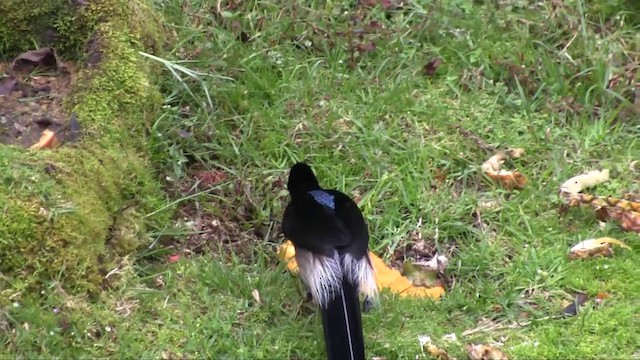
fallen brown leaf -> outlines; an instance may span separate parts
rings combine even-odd
[[[601,238],[585,240],[573,246],[569,251],[568,257],[572,260],[599,257],[601,256],[608,257],[613,255],[613,250],[611,246],[613,244],[629,249],[631,248],[623,242],[619,240],[607,237],[601,237]]]
[[[52,48],[42,48],[41,49],[33,50],[22,53],[15,58],[12,65],[12,69],[17,72],[30,72],[39,67],[50,68],[54,68],[56,69],[60,67],[60,63],[57,58]]]
[[[437,168],[435,169],[434,180],[439,184],[440,184],[444,183],[447,177],[448,173],[448,171],[447,170],[443,170],[439,168]]]
[[[212,187],[222,182],[226,181],[228,177],[226,173],[220,170],[204,170],[198,172],[194,175],[195,179],[199,181],[202,186],[207,187]]]
[[[166,283],[162,275],[156,275],[158,276],[154,277],[154,283],[155,287],[159,289],[164,288],[164,287],[166,284]]]
[[[508,360],[508,357],[500,350],[494,347],[489,345],[479,344],[480,345],[473,344],[469,344],[466,348],[468,356],[470,360]]]
[[[599,305],[605,300],[609,298],[611,296],[607,293],[603,292],[600,292],[596,295],[595,300],[596,304]]]
[[[431,344],[426,345],[427,350],[430,355],[434,358],[440,360],[449,360],[450,358],[447,352],[443,349],[442,349],[431,343]]]
[[[499,172],[507,158],[507,154],[505,152],[499,151],[482,164],[482,169],[486,172]]]
[[[512,158],[519,158],[524,155],[525,151],[525,149],[521,148],[511,148],[507,150],[507,152],[508,156]]]
[[[636,232],[640,233],[640,212],[631,211],[621,212],[620,219],[620,225],[623,230],[632,232]]]
[[[505,161],[510,157],[509,152],[519,157],[524,153],[524,149],[515,149],[505,152],[499,151],[482,164],[481,168],[486,175],[499,184],[508,190],[515,189],[521,189],[525,187],[528,181],[526,177],[521,173],[517,171],[512,171],[502,170],[502,167]]]
[[[610,220],[611,216],[610,217],[608,208],[604,207],[600,207],[596,209],[595,210],[595,216],[598,221],[602,222],[606,222]]]
[[[500,172],[494,173],[487,173],[488,176],[493,180],[501,184],[504,188],[508,190],[517,189],[521,189],[525,187],[528,182],[527,178],[519,172],[513,171],[514,172],[501,170]]]
[[[428,76],[434,76],[439,66],[442,64],[443,60],[440,58],[434,58],[426,64],[423,68],[424,74]]]
[[[44,130],[38,142],[30,147],[31,150],[47,149],[52,149],[57,147],[61,144],[57,138],[56,133],[52,131],[47,129],[48,130]]]

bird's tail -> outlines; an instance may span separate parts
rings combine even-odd
[[[377,287],[368,256],[356,260],[348,254],[341,259],[337,253],[332,257],[314,254],[302,249],[296,249],[296,259],[301,276],[313,298],[319,304],[322,315],[324,334],[328,360],[365,360],[365,350],[359,299],[359,293],[363,293],[368,298],[377,296]]]
[[[337,295],[324,306],[321,307],[325,342],[328,360],[363,360],[365,357],[365,350],[360,307],[358,295],[358,287],[353,285],[346,277],[342,282],[342,287],[341,292]]]

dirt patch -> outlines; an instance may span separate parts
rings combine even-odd
[[[190,204],[181,208],[178,213],[187,226],[191,233],[178,242],[173,242],[173,247],[186,257],[202,255],[208,253],[218,254],[222,256],[227,260],[231,260],[232,257],[237,257],[243,261],[252,259],[256,244],[259,240],[252,231],[243,230],[239,223],[234,221],[216,216],[210,212],[204,211],[199,211],[194,205]]]
[[[52,130],[60,143],[70,139],[69,126],[71,116],[63,110],[63,102],[68,93],[75,74],[75,67],[73,63],[63,63],[57,60],[54,53],[48,49],[39,49],[19,55],[12,63],[0,63],[0,144],[29,147],[37,143],[45,130]]]
[[[183,180],[172,184],[166,184],[165,192],[175,199],[194,195],[200,192],[208,192],[217,195],[213,198],[207,197],[206,204],[198,197],[184,201],[177,210],[175,220],[179,228],[183,229],[183,235],[174,237],[168,237],[160,241],[163,247],[171,249],[173,254],[188,257],[210,254],[222,257],[225,262],[236,258],[245,263],[252,262],[257,249],[264,244],[265,235],[272,224],[256,224],[255,214],[258,201],[249,184],[241,179],[234,179],[222,169],[208,169],[202,164],[197,163],[191,166]]]

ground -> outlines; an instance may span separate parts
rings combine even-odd
[[[122,280],[97,297],[73,296],[54,284],[39,298],[15,299],[0,317],[0,340],[7,357],[58,357],[195,358],[323,358],[322,325],[313,307],[306,303],[295,276],[286,272],[275,251],[283,240],[278,227],[288,195],[283,187],[291,163],[306,159],[316,171],[323,186],[341,189],[357,198],[371,229],[371,249],[392,264],[438,251],[449,256],[450,287],[442,301],[407,299],[384,293],[380,307],[363,317],[368,358],[430,358],[419,342],[427,336],[458,359],[465,357],[465,343],[493,343],[511,358],[640,358],[638,286],[638,234],[622,230],[615,221],[600,224],[590,207],[561,209],[560,184],[576,174],[602,168],[611,169],[611,179],[588,192],[609,197],[639,192],[640,124],[637,98],[639,38],[633,4],[619,0],[606,7],[582,1],[499,1],[487,4],[469,0],[421,2],[380,1],[330,2],[190,1],[164,1],[162,11],[179,36],[175,51],[153,60],[167,67],[158,80],[165,96],[163,110],[148,129],[147,143],[172,201],[147,213],[149,217],[178,207],[177,218],[150,231],[151,245],[124,259],[111,275]],[[505,164],[505,168],[522,172],[529,181],[522,189],[505,190],[482,174],[481,164],[498,150],[523,147],[525,154]],[[632,249],[615,248],[613,257],[575,261],[566,257],[570,247],[581,240],[607,236],[625,241]],[[579,292],[590,299],[575,316],[558,317]],[[457,341],[442,340],[446,334],[455,334]]]
[[[29,63],[49,65],[39,72],[30,67],[20,71],[20,66],[9,64],[0,64],[0,73],[12,73],[16,74],[3,77],[2,97],[0,99],[0,118],[0,143],[30,147],[37,143],[46,128],[57,133],[60,141],[64,142],[65,133],[62,128],[67,121],[62,104],[68,92],[73,74],[62,65],[56,64],[55,56],[48,48],[36,53],[38,61],[29,61]],[[48,56],[51,64],[47,64],[45,60]]]
[[[102,290],[117,283],[117,278],[108,274],[127,260],[123,258],[150,241],[146,225],[155,221],[165,223],[170,213],[154,217],[147,214],[164,204],[165,195],[149,163],[143,142],[146,115],[161,107],[161,96],[148,77],[149,64],[143,64],[137,49],[151,47],[153,42],[136,29],[147,20],[130,24],[144,8],[140,2],[129,2],[125,5],[117,0],[88,4],[50,3],[54,8],[59,5],[65,8],[56,19],[40,19],[41,7],[31,8],[28,3],[2,4],[11,8],[12,17],[3,17],[0,30],[9,39],[27,34],[15,34],[28,19],[56,23],[60,45],[56,50],[35,46],[15,53],[3,46],[0,81],[0,205],[0,253],[8,254],[0,264],[0,305],[4,308],[16,301],[26,301],[46,288],[55,287],[71,295],[96,295]],[[83,55],[75,58],[67,45],[74,43],[68,36],[85,34]],[[32,148],[44,131],[55,132],[58,146]],[[69,27],[69,13],[78,24],[76,33]],[[94,12],[109,10],[109,6],[118,10],[102,14],[97,21]],[[154,19],[153,11],[145,19]]]

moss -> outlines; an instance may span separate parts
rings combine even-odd
[[[157,51],[168,39],[161,17],[155,13],[147,1],[107,0],[87,1],[53,0],[0,0],[0,39],[0,54],[9,59],[21,52],[38,47],[54,47],[59,55],[67,59],[80,59],[86,56],[85,47],[86,42],[95,31],[97,26],[109,23],[119,25],[119,29],[125,28],[147,48]]]
[[[107,16],[109,21],[104,21],[100,24],[110,26],[115,30],[121,30],[125,27],[130,35],[142,44],[144,48],[156,50],[168,39],[173,39],[163,26],[163,20],[152,8],[149,2],[144,1],[112,0],[104,0],[92,3],[88,10],[89,13],[88,18],[100,18],[104,20]]]
[[[99,146],[81,149],[65,148],[46,153],[7,152],[5,147],[0,170],[4,175],[0,195],[0,207],[3,211],[0,227],[0,253],[12,255],[0,264],[0,272],[25,277],[37,275],[30,280],[34,285],[40,280],[63,279],[66,285],[85,291],[97,290],[103,275],[114,267],[120,255],[126,255],[149,241],[142,215],[160,207],[164,200],[160,187],[145,161],[135,151],[106,152]]]
[[[1,0],[0,5],[0,32],[0,36],[3,40],[0,44],[0,54],[10,57],[22,51],[38,46],[42,47],[55,46],[60,53],[66,56],[74,57],[80,53],[85,40],[92,30],[93,23],[83,16],[82,8],[73,6],[74,2],[66,0]]]
[[[91,3],[73,15],[93,19],[92,32],[81,41],[88,44],[82,57],[93,61],[78,73],[65,106],[69,112],[75,112],[84,130],[83,138],[77,145],[36,152],[10,147],[0,147],[0,208],[3,212],[0,222],[0,254],[10,254],[10,259],[0,262],[1,274],[15,290],[34,286],[49,280],[59,281],[71,292],[91,292],[99,290],[106,273],[114,268],[121,258],[149,242],[146,227],[168,221],[170,213],[162,212],[151,218],[142,216],[164,205],[165,197],[147,158],[143,131],[146,120],[161,106],[161,97],[149,80],[149,75],[137,51],[160,33],[147,34],[146,29],[158,29],[135,18],[144,17],[143,11],[151,11],[143,1],[105,0]],[[67,10],[58,3],[61,17],[58,22],[69,19]],[[69,34],[83,38],[69,27]],[[81,35],[86,28],[84,24],[79,30]],[[148,19],[156,19],[150,12]]]
[[[74,93],[68,104],[83,122],[89,126],[90,133],[99,141],[103,141],[107,144],[118,144],[123,141],[122,134],[131,139],[137,139],[142,134],[144,110],[153,108],[154,104],[159,103],[160,98],[156,91],[152,88],[146,75],[139,66],[140,57],[131,45],[135,43],[135,38],[125,32],[112,30],[113,24],[105,24],[99,28],[95,39],[100,45],[102,51],[100,71],[86,71],[79,74],[76,81]],[[109,34],[108,38],[102,34]]]

